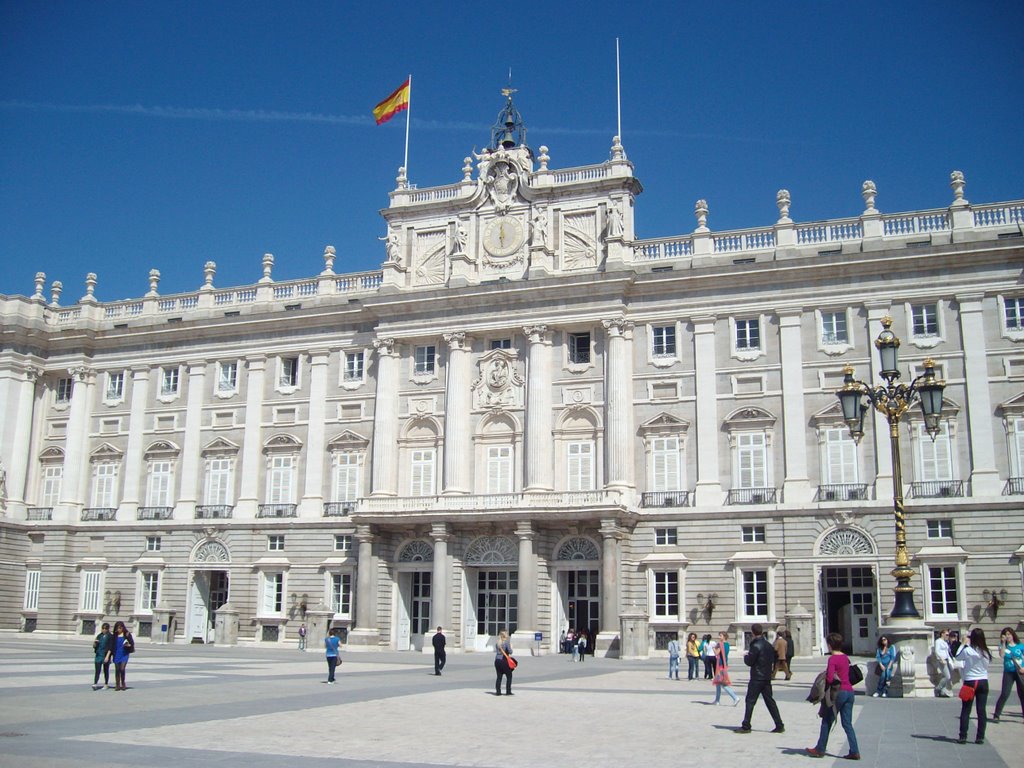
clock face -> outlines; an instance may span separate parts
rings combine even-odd
[[[508,256],[518,250],[524,241],[522,224],[516,219],[508,216],[499,216],[492,220],[485,228],[483,241],[485,249],[493,256],[502,257]]]

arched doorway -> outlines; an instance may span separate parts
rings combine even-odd
[[[434,556],[433,546],[429,541],[417,539],[407,543],[399,549],[396,565],[397,585],[396,599],[395,646],[397,650],[422,650],[424,638],[431,629],[432,568]]]
[[[518,548],[509,536],[482,536],[473,540],[467,548],[464,563],[463,614],[464,648],[484,651],[494,640],[502,628],[512,634],[518,626]]]
[[[218,609],[228,602],[230,581],[229,576],[230,553],[225,544],[213,539],[206,539],[196,544],[190,556],[190,572],[186,629],[186,638],[189,643],[208,643],[213,641],[213,625],[215,613]]]
[[[572,628],[576,634],[584,630],[588,637],[587,652],[593,655],[596,637],[600,629],[601,616],[600,575],[600,548],[593,540],[582,536],[572,536],[562,541],[556,549],[553,567],[555,571],[553,603],[555,607],[552,617],[551,646],[553,650],[557,649],[562,632]]]
[[[874,546],[867,534],[849,527],[837,527],[826,532],[818,542],[817,554],[826,561],[819,563],[819,612],[821,632],[820,642],[824,648],[824,637],[832,631],[843,635],[845,652],[857,655],[870,655],[874,653],[875,639],[879,621],[877,585],[875,575]]]

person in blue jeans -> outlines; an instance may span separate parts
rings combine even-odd
[[[325,639],[326,658],[328,669],[328,675],[327,684],[335,684],[335,671],[340,659],[339,655],[340,643],[340,639],[337,634],[332,630]]]
[[[840,633],[830,633],[826,638],[830,653],[826,669],[826,697],[822,704],[822,720],[816,746],[805,750],[810,757],[820,758],[825,756],[829,734],[838,714],[849,743],[849,752],[844,759],[860,760],[859,748],[853,725],[853,707],[855,696],[854,689],[849,679],[850,662],[848,657],[842,652],[843,638]],[[835,688],[834,683],[838,683],[838,692]]]
[[[897,649],[890,645],[888,638],[884,635],[879,638],[876,653],[876,659],[879,671],[877,687],[873,697],[886,697],[888,687],[895,672],[898,655]]]
[[[668,678],[680,680],[680,651],[681,653],[680,643],[676,637],[669,641],[667,648],[669,656]]]

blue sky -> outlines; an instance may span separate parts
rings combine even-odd
[[[614,38],[621,38],[623,142],[645,190],[637,202],[638,237],[670,236],[694,229],[693,201],[706,198],[713,231],[765,225],[776,219],[775,191],[790,189],[797,222],[856,215],[863,209],[859,185],[869,177],[878,184],[878,209],[889,212],[947,206],[949,171],[963,169],[973,203],[1024,198],[1024,4],[1017,2],[786,3],[623,2],[501,3],[40,2],[0,0],[0,294],[31,294],[37,270],[65,283],[64,305],[84,294],[84,274],[96,271],[100,301],[142,296],[152,266],[162,271],[161,295],[201,286],[204,261],[218,262],[217,287],[254,283],[260,277],[262,253],[275,253],[278,281],[317,274],[325,244],[337,247],[336,272],[375,269],[384,258],[381,219],[403,153],[404,116],[375,127],[369,111],[411,72],[413,85],[410,180],[421,187],[457,182],[464,155],[487,144],[510,65],[531,147],[549,146],[552,168],[603,162],[616,130]]]

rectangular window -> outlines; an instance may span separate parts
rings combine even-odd
[[[511,349],[512,341],[510,338],[503,338],[499,339],[491,339],[489,346],[490,350],[501,349]]]
[[[346,615],[351,613],[352,583],[352,575],[348,573],[342,573],[340,574],[332,574],[331,597],[330,607],[332,611],[336,614]]]
[[[171,500],[172,476],[172,463],[168,461],[150,461],[147,483],[147,505],[153,507],[169,507],[174,505]]]
[[[938,335],[938,325],[937,304],[921,304],[911,306],[913,335],[916,337],[933,337]]]
[[[113,508],[117,506],[116,499],[116,488],[118,472],[118,465],[111,463],[100,463],[93,466],[93,492],[91,506],[95,508]]]
[[[231,459],[225,458],[212,458],[207,460],[206,484],[204,498],[206,505],[232,505],[233,463]]]
[[[125,376],[124,372],[112,373],[114,372],[107,372],[107,385],[105,395],[105,399],[109,401],[119,401],[123,399],[124,393],[124,388]]]
[[[1007,330],[1024,330],[1024,297],[1008,298],[1004,300],[1005,326]]]
[[[146,551],[152,552],[161,551],[162,541],[161,536],[146,536]]]
[[[267,481],[267,491],[266,496],[268,504],[294,504],[294,480],[296,457],[292,455],[276,455],[271,457]]]
[[[671,545],[675,545],[678,543],[677,532],[677,528],[655,528],[655,544],[660,546]]]
[[[299,376],[299,361],[298,357],[288,357],[280,359],[280,370],[279,385],[282,387],[297,387]]]
[[[489,446],[487,450],[487,494],[498,494],[511,493],[513,489],[512,484],[512,475],[513,455],[511,446]]]
[[[435,449],[418,449],[411,452],[410,496],[433,496],[435,492]]]
[[[62,465],[44,465],[42,471],[40,501],[42,507],[47,507],[51,508],[58,505],[62,485],[63,469]]]
[[[343,376],[345,382],[359,382],[364,379],[365,367],[365,354],[363,350],[345,353],[344,372]]]
[[[56,402],[63,404],[71,402],[73,387],[73,380],[70,378],[63,378],[56,381],[55,396]]]
[[[591,360],[590,347],[590,332],[582,333],[570,333],[568,336],[568,355],[569,363],[574,364],[589,364]]]
[[[822,312],[822,343],[826,345],[844,344],[848,342],[847,320],[845,311],[843,312]]]
[[[415,364],[414,373],[417,375],[431,375],[435,373],[436,353],[435,345],[415,346]]]
[[[284,574],[280,572],[275,573],[263,573],[263,592],[261,606],[261,611],[262,615],[269,615],[280,614],[283,609],[284,583]]]
[[[766,540],[766,528],[762,525],[744,525],[742,528],[742,536],[741,538],[743,543],[764,543]]]
[[[951,448],[947,422],[941,422],[939,426],[939,432],[933,441],[927,433],[924,424],[918,424],[917,429],[917,440],[920,456],[920,481],[924,482],[935,481],[947,481],[953,479]]]
[[[102,572],[95,570],[86,570],[82,572],[82,585],[81,608],[82,612],[89,613],[100,613],[102,608],[101,603],[101,590]]]
[[[358,453],[348,452],[334,454],[334,487],[333,501],[338,502],[356,501],[359,497],[360,483],[360,474],[362,455]]]
[[[26,575],[23,606],[24,610],[33,611],[38,610],[41,578],[41,571],[36,569],[26,571]]]
[[[760,338],[759,319],[743,319],[735,321],[736,333],[736,349],[741,350],[760,350]]]
[[[232,393],[237,391],[238,371],[238,366],[237,362],[222,362],[218,364],[219,368],[217,386],[217,391],[221,393]]]
[[[675,327],[671,325],[669,326],[656,326],[652,327],[652,352],[654,357],[674,357],[676,354],[676,338]]]
[[[594,469],[594,443],[590,441],[568,443],[567,448],[568,465],[567,470],[567,490],[572,491],[593,490],[595,484]]]
[[[160,393],[161,396],[173,396],[178,394],[179,390],[179,368],[175,366],[161,368]]]
[[[934,566],[929,568],[929,597],[932,614],[953,615],[958,614],[958,601],[956,579],[956,566]]]
[[[666,438],[653,438],[651,443],[652,477],[652,492],[672,491],[682,490],[681,480],[679,442],[678,437],[670,437]]]
[[[1011,459],[1014,463],[1016,477],[1024,477],[1024,418],[1017,418],[1012,423],[1013,430],[1011,436]]]
[[[277,552],[284,551],[285,547],[285,535],[268,535],[268,551],[272,551]]]
[[[158,604],[159,580],[159,572],[143,572],[140,604],[140,610],[144,612],[152,612]]]
[[[953,534],[953,527],[952,520],[933,520],[927,520],[927,536],[929,539],[944,538],[952,538]]]
[[[857,445],[846,427],[837,427],[823,430],[825,439],[826,469],[827,484],[855,484],[859,482],[857,455]]]
[[[334,551],[347,552],[352,551],[352,536],[349,534],[334,534]]]
[[[757,618],[768,619],[768,572],[764,570],[743,571],[743,592],[745,616],[749,618]]]
[[[738,480],[740,488],[763,488],[768,486],[767,479],[767,441],[765,433],[759,432],[752,433],[740,433],[736,435]]]
[[[655,616],[664,617],[678,617],[679,611],[679,576],[677,571],[653,572],[654,584],[654,610]]]

